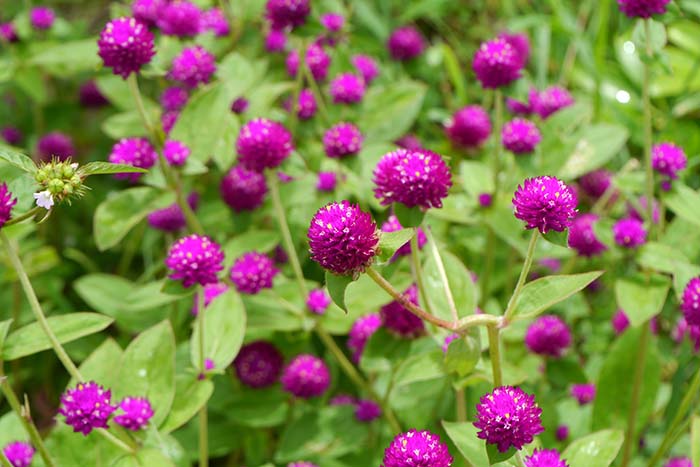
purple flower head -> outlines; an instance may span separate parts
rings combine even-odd
[[[4,181],[0,186],[0,228],[2,228],[7,221],[10,220],[12,208],[16,205],[17,201],[17,197],[13,198],[13,195],[8,189],[7,185]]]
[[[331,61],[331,57],[327,54],[321,45],[317,43],[312,43],[308,48],[306,52],[306,63],[315,81],[324,81],[327,76]],[[296,77],[299,67],[299,54],[297,50],[292,50],[287,57],[286,62],[286,67],[288,74],[292,77]]]
[[[217,273],[223,269],[224,255],[220,246],[212,241],[209,237],[193,234],[176,241],[170,248],[165,264],[171,272],[170,279],[183,281],[183,286],[188,288],[197,283],[203,285],[218,282]]]
[[[525,467],[569,467],[565,460],[562,459],[558,451],[553,449],[549,450],[545,449],[535,449],[532,455],[525,457],[524,461]]]
[[[181,53],[173,59],[171,69],[168,74],[169,78],[182,84],[190,88],[195,88],[200,84],[204,84],[209,82],[216,69],[215,57],[203,47],[197,45],[183,49]]]
[[[677,146],[672,143],[661,143],[652,147],[652,166],[657,172],[671,179],[678,179],[677,173],[686,168],[687,162],[687,158],[682,148]]]
[[[183,212],[177,203],[174,203],[169,206],[161,209],[156,210],[148,214],[147,219],[150,226],[158,230],[169,232],[175,232],[182,229],[186,226],[186,220]],[[192,210],[196,210],[198,204],[199,196],[195,191],[188,196],[187,201]]]
[[[451,467],[453,460],[449,452],[447,445],[442,442],[439,436],[426,430],[420,431],[412,429],[407,432],[396,435],[393,441],[385,451],[381,467]]]
[[[380,311],[380,315],[382,319],[382,325],[394,334],[404,338],[415,338],[425,334],[425,326],[423,321],[418,317],[412,313],[397,301],[393,301],[381,307]],[[414,283],[405,290],[403,294],[408,300],[414,304],[418,305],[418,291],[417,287]]]
[[[525,343],[529,350],[536,354],[558,358],[562,356],[566,349],[571,345],[572,339],[571,333],[566,323],[556,316],[552,315],[546,315],[539,318],[529,326],[525,338]]]
[[[569,429],[567,425],[559,425],[556,430],[555,435],[555,436],[558,441],[562,441],[566,440],[569,436]]]
[[[392,232],[401,230],[403,228],[396,216],[392,214],[381,226],[381,232]],[[411,252],[411,246],[409,241],[407,243],[398,248],[395,253],[392,261],[401,256],[408,256]],[[422,228],[418,227],[416,233],[418,246],[420,250],[427,242],[427,238]]]
[[[312,219],[308,231],[311,259],[324,268],[338,275],[358,274],[371,264],[377,252],[379,237],[376,226],[370,214],[362,211],[358,206],[344,200],[340,202],[333,202],[319,209]]]
[[[46,134],[41,137],[37,144],[37,153],[40,160],[45,161],[49,161],[54,158],[56,158],[62,161],[76,155],[74,144],[70,136],[59,131],[55,131]]]
[[[12,467],[29,467],[32,462],[35,450],[30,444],[22,441],[16,441],[8,444],[4,447],[2,451],[7,460],[9,461]]]
[[[471,105],[458,110],[452,117],[445,126],[446,133],[451,142],[456,145],[465,148],[475,148],[481,146],[488,138],[492,129],[488,113],[481,107],[477,105]]]
[[[168,2],[160,9],[157,19],[157,25],[163,34],[172,36],[183,37],[191,37],[200,34],[202,19],[202,12],[196,5],[189,1],[185,0],[173,0]]]
[[[392,59],[400,61],[408,61],[422,54],[426,46],[425,41],[421,33],[415,28],[411,26],[404,26],[394,30],[391,34],[387,42],[387,47]]]
[[[498,36],[505,40],[514,48],[521,63],[521,67],[525,67],[530,57],[530,42],[528,36],[524,33],[514,33],[504,32]]]
[[[74,432],[79,432],[87,436],[94,428],[108,428],[107,422],[110,416],[117,408],[111,404],[111,391],[106,389],[94,382],[91,381],[86,383],[78,383],[74,389],[68,389],[61,397],[61,403],[58,413],[64,416],[66,424],[73,427]]]
[[[571,225],[574,216],[576,212],[577,200],[575,192],[562,181],[552,176],[541,176],[533,178],[525,179],[522,185],[519,185],[512,200],[515,217],[526,223],[526,229],[537,228],[543,235],[551,230],[561,232]]]
[[[267,387],[275,383],[279,378],[284,362],[282,355],[273,344],[265,341],[256,341],[243,346],[233,363],[238,377],[242,384],[252,388],[262,388]]]
[[[211,303],[214,299],[228,291],[228,285],[223,282],[219,282],[215,283],[211,283],[207,284],[203,287],[204,297],[204,306],[205,310]],[[197,316],[199,311],[198,308],[199,304],[199,293],[194,294],[194,301],[193,306],[191,311],[193,316]]]
[[[289,27],[295,28],[304,24],[311,10],[310,0],[268,0],[266,4],[266,17],[270,22],[273,29],[280,30]]]
[[[306,303],[307,308],[312,312],[319,315],[323,315],[328,307],[331,303],[331,299],[324,289],[320,288],[318,289],[314,289],[310,291],[307,298]]]
[[[689,326],[700,326],[700,277],[693,277],[686,285],[683,292],[680,307]]]
[[[578,401],[579,405],[585,405],[591,402],[595,398],[596,392],[596,388],[594,384],[574,384],[571,388],[571,395]]]
[[[395,145],[399,147],[407,150],[416,151],[424,149],[421,142],[417,136],[413,134],[409,133],[404,135],[394,142]]]
[[[368,85],[378,76],[379,72],[378,64],[372,57],[361,54],[352,56],[351,61],[352,64],[356,70],[362,77],[367,85]]]
[[[155,26],[162,10],[166,4],[166,0],[134,0],[132,4],[132,13],[135,18],[150,27]]]
[[[17,33],[15,25],[12,22],[0,23],[0,40],[5,41],[10,43],[19,42],[19,37]]]
[[[325,362],[321,359],[309,354],[301,354],[294,358],[285,368],[282,375],[281,380],[284,390],[299,398],[306,399],[322,395],[328,388],[330,384],[330,372]]]
[[[481,207],[486,208],[491,206],[493,202],[493,195],[489,193],[480,193],[478,196],[478,202]]]
[[[129,430],[138,431],[145,428],[154,414],[154,412],[148,399],[140,397],[125,397],[119,405],[120,413],[114,417],[114,422]]]
[[[276,268],[272,259],[265,255],[258,252],[248,252],[237,259],[231,268],[230,273],[230,278],[239,292],[246,294],[256,294],[263,289],[272,288],[274,278],[280,271]]]
[[[585,194],[594,200],[598,199],[610,188],[612,181],[612,174],[610,171],[603,169],[598,169],[583,175],[579,180],[579,186]]]
[[[183,108],[189,99],[189,95],[187,90],[177,86],[171,86],[164,90],[160,97],[160,102],[165,111],[178,111]]]
[[[350,123],[338,123],[325,132],[323,138],[323,142],[326,155],[331,158],[341,158],[357,154],[362,149],[363,137],[358,128],[354,125]]]
[[[535,397],[524,392],[520,388],[508,386],[496,387],[492,392],[481,397],[480,402],[476,407],[478,420],[473,425],[480,430],[477,434],[478,438],[483,439],[488,443],[497,445],[499,452],[506,452],[512,446],[519,451],[526,444],[531,443],[536,435],[542,433],[544,429],[541,423],[541,410],[535,401]]]
[[[647,232],[641,221],[631,218],[618,220],[613,226],[613,233],[616,244],[623,247],[633,249],[638,247],[646,243]]]
[[[286,252],[282,246],[278,244],[275,248],[273,252],[273,258],[276,264],[286,264],[289,260],[288,256]]]
[[[348,336],[347,345],[352,353],[353,360],[355,363],[359,363],[366,344],[368,340],[381,326],[381,318],[379,314],[368,314],[357,319],[353,324]]]
[[[94,80],[88,80],[80,86],[79,93],[79,101],[82,106],[88,108],[100,108],[110,103],[101,92]]]
[[[365,422],[370,422],[380,417],[382,413],[381,407],[375,402],[371,400],[367,399],[359,399],[356,405],[355,416],[358,421]]]
[[[533,112],[537,114],[544,120],[554,113],[564,108],[574,104],[574,100],[570,93],[565,89],[557,86],[552,86],[539,93],[534,89],[530,91],[529,98],[529,102]]]
[[[279,166],[291,153],[294,149],[291,133],[280,123],[264,118],[257,118],[245,124],[240,130],[236,144],[240,164],[244,168],[258,172],[262,172],[267,168],[274,168]]]
[[[361,101],[365,93],[365,83],[364,79],[353,74],[349,73],[344,73],[339,75],[330,82],[330,93],[334,104],[353,104]]]
[[[340,31],[344,27],[345,19],[343,15],[336,13],[327,13],[320,16],[320,22],[325,29],[331,32],[336,32]]]
[[[272,29],[267,34],[265,38],[265,50],[271,53],[282,52],[286,49],[287,38],[286,34],[284,30],[280,30]]]
[[[475,54],[472,65],[474,71],[483,88],[490,89],[495,89],[507,85],[520,78],[522,69],[524,64],[521,57],[516,48],[512,46],[510,42],[503,38],[498,38],[482,43]]]
[[[242,97],[238,97],[232,102],[230,107],[231,111],[237,114],[241,114],[245,112],[248,108],[249,102],[246,98]]]
[[[300,120],[307,120],[313,117],[317,110],[317,102],[311,89],[302,89],[299,94],[296,109],[295,109]],[[292,110],[292,97],[286,103],[287,110],[291,112]]]
[[[637,17],[640,18],[649,18],[654,15],[659,14],[664,14],[666,11],[666,7],[670,2],[672,0],[617,0],[621,12],[631,18]]]
[[[290,463],[286,466],[289,467],[318,467],[317,465],[310,462],[303,461],[299,461],[297,462]]]
[[[145,24],[134,18],[122,17],[113,20],[107,23],[101,33],[98,42],[98,54],[102,59],[105,67],[112,68],[113,73],[125,79],[132,73],[138,73],[142,66],[150,62],[155,53],[154,46],[154,37]]]
[[[329,400],[329,405],[333,406],[352,405],[356,405],[357,402],[354,397],[348,394],[338,394]]]
[[[373,175],[375,197],[380,200],[381,205],[388,205],[392,203],[401,203],[409,207],[419,206],[425,209],[442,207],[442,201],[448,194],[448,190],[452,185],[450,169],[439,154],[426,150],[410,151],[403,149],[399,149],[383,156],[378,163],[374,170]]]
[[[209,31],[213,32],[216,37],[226,37],[230,32],[230,26],[223,12],[220,8],[213,8],[204,12],[201,17],[201,24],[200,26],[201,30]]]
[[[511,114],[518,115],[528,115],[532,113],[532,109],[529,102],[525,103],[520,101],[513,98],[506,98],[506,107]]]
[[[520,118],[517,118],[505,124],[502,130],[502,143],[505,148],[517,155],[532,153],[542,139],[540,131],[534,123],[528,120]]]
[[[676,457],[669,459],[669,460],[665,465],[664,467],[693,467],[692,463],[690,459],[686,457]]]
[[[242,167],[237,166],[232,168],[222,180],[220,186],[220,191],[223,201],[236,212],[249,211],[255,210],[262,205],[268,189],[264,175],[258,172],[248,170]]]
[[[55,13],[51,8],[42,6],[32,8],[30,12],[30,22],[32,26],[36,29],[41,30],[46,30],[50,28],[53,24],[55,20]]]
[[[630,202],[627,206],[627,210],[629,218],[635,219],[641,222],[644,222],[646,214],[647,206],[647,200],[645,196],[641,196],[638,201],[639,205],[643,213],[638,212],[636,208]],[[652,203],[652,220],[655,225],[660,221],[660,211],[658,202],[655,198]]]
[[[15,127],[9,126],[3,127],[0,131],[0,136],[4,139],[7,144],[11,145],[15,145],[15,146],[20,144],[23,136],[21,130]]]
[[[151,168],[155,163],[158,157],[157,153],[146,138],[125,138],[116,143],[113,147],[109,157],[109,162],[117,164],[124,164],[147,169]],[[117,173],[114,178],[121,179],[127,179],[133,182],[137,181],[143,174],[141,173]]]
[[[166,140],[163,149],[163,155],[170,166],[183,166],[186,162],[191,152],[189,148],[182,142],[175,140]]]
[[[606,245],[600,242],[597,238],[593,229],[593,225],[598,219],[597,214],[587,213],[577,215],[569,229],[568,245],[577,251],[580,256],[589,257],[598,255],[607,250]]]
[[[628,328],[630,323],[628,318],[626,314],[623,309],[618,309],[613,316],[611,320],[611,324],[616,335],[620,335]]]
[[[175,125],[179,116],[179,111],[166,111],[161,116],[161,122],[163,130],[166,136],[167,136]]]
[[[316,188],[320,191],[325,192],[330,192],[334,191],[337,184],[337,176],[335,172],[319,172],[318,177]]]
[[[453,333],[446,336],[443,343],[442,348],[443,353],[447,353],[449,346],[453,341],[458,340],[460,336],[456,333]]]

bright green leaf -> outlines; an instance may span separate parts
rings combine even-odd
[[[233,288],[214,299],[206,308],[204,313],[199,313],[194,325],[190,348],[191,362],[196,369],[200,367],[200,324],[198,320],[205,316],[204,345],[204,357],[213,360],[216,369],[224,369],[228,367],[236,356],[242,344],[246,328],[246,315],[244,305],[238,293]]]
[[[417,227],[421,225],[425,216],[425,212],[419,207],[412,207],[410,208],[401,203],[394,203],[393,207],[396,217],[403,228]]]
[[[678,216],[700,227],[700,195],[694,190],[679,182],[675,182],[672,189],[663,199],[668,208]]]
[[[130,173],[147,173],[148,170],[130,165],[122,164],[112,164],[114,163],[95,161],[97,162],[91,162],[80,167],[79,170],[80,173],[88,176],[90,175],[105,174]]]
[[[622,430],[602,430],[578,439],[572,442],[561,455],[568,463],[570,467],[609,467],[617,456],[624,440],[624,436]]]
[[[415,233],[414,229],[404,228],[404,229],[392,232],[382,232],[380,237],[379,246],[379,257],[382,262],[388,261],[389,259],[393,257],[397,250],[409,242]]]
[[[700,416],[693,416],[691,423],[691,441],[690,439],[691,451],[692,465],[700,465]]]
[[[37,171],[37,167],[33,160],[27,156],[13,150],[7,146],[0,144],[0,159],[5,161],[14,166],[28,173],[33,174]]]
[[[515,309],[515,317],[520,319],[533,317],[543,312],[550,307],[568,298],[584,288],[589,284],[602,275],[604,271],[595,271],[585,273],[570,275],[565,275],[547,276],[528,283],[524,286],[516,302]]]
[[[422,106],[423,100],[427,90],[424,84],[413,81],[402,81],[393,83],[389,87],[375,86],[370,87],[364,99],[359,126],[366,140],[391,141],[397,139],[407,132],[413,124]]]
[[[474,369],[479,361],[481,354],[480,346],[478,340],[470,335],[455,339],[449,344],[447,352],[444,358],[445,366],[448,372],[454,372],[460,377],[464,377],[470,374]]]
[[[160,431],[166,433],[170,433],[183,425],[196,415],[199,410],[209,399],[214,389],[212,381],[208,380],[198,380],[195,375],[177,375],[175,382],[175,395],[170,412],[160,427]]]
[[[123,354],[121,347],[111,337],[104,340],[102,344],[93,351],[82,363],[79,368],[81,374],[86,381],[96,381],[100,384],[106,387],[112,387],[115,381],[115,377],[118,370],[115,366],[120,360]],[[67,387],[74,386],[78,382],[72,377]]]
[[[351,275],[340,276],[327,271],[325,275],[326,283],[326,287],[333,302],[344,311],[347,312],[347,308],[345,302],[345,293],[349,284],[353,282],[353,279]]]
[[[450,422],[442,420],[442,424],[448,436],[457,447],[460,452],[473,466],[485,467],[490,465],[484,441],[477,437],[478,430],[472,423]]]
[[[658,275],[645,275],[639,274],[633,277],[618,279],[615,284],[615,292],[618,304],[625,312],[633,326],[640,326],[655,316],[661,311],[666,299],[670,285],[670,281],[666,276]]]

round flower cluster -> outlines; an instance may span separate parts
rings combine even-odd
[[[236,145],[239,156],[239,162],[244,168],[258,172],[262,172],[267,168],[274,168],[280,165],[291,153],[294,149],[291,133],[280,123],[263,118],[257,118],[245,124],[240,130]]]
[[[312,312],[316,314],[320,315],[324,314],[326,310],[331,303],[331,299],[328,295],[324,289],[315,289],[310,291],[307,297],[306,304],[307,308]]]
[[[351,59],[351,62],[357,71],[363,78],[366,84],[368,85],[377,77],[379,73],[379,69],[377,64],[375,60],[371,57],[363,54],[354,55]]]
[[[51,28],[55,20],[55,13],[51,8],[42,6],[38,6],[31,9],[29,17],[31,25],[36,29],[41,30],[46,30]]]
[[[320,16],[320,22],[325,29],[331,32],[336,32],[340,31],[344,27],[345,19],[343,15],[336,13],[326,13]]]
[[[113,73],[125,79],[132,73],[139,71],[143,65],[149,63],[155,54],[154,45],[154,37],[145,24],[134,18],[122,17],[108,22],[102,31],[98,43],[98,54],[102,59],[105,66],[112,69]]]
[[[249,252],[238,258],[234,263],[230,271],[230,278],[238,291],[247,294],[256,294],[263,289],[272,288],[274,278],[280,271],[276,268],[272,259],[265,255],[258,252]]]
[[[313,397],[321,396],[328,388],[330,384],[330,372],[324,361],[310,354],[301,354],[296,357],[285,367],[281,380],[284,390],[299,398],[307,399]]]
[[[576,250],[579,255],[586,257],[590,257],[598,255],[607,250],[607,246],[598,240],[593,229],[593,225],[598,219],[597,215],[589,213],[579,214],[573,221],[569,229],[568,245],[572,248]]]
[[[236,212],[251,211],[261,206],[263,202],[268,189],[264,175],[258,172],[246,169],[242,167],[236,166],[231,169],[221,181],[220,186],[220,192],[224,202]]]
[[[63,161],[76,154],[75,148],[71,137],[59,131],[55,131],[46,134],[41,137],[37,144],[37,154],[40,160],[47,162],[56,159]]]
[[[557,450],[535,449],[532,455],[526,457],[524,460],[525,467],[569,467],[565,460],[561,458]]]
[[[266,4],[266,17],[274,30],[282,30],[288,27],[294,28],[304,24],[311,10],[310,0],[268,0]]]
[[[351,73],[344,73],[339,75],[330,82],[330,92],[333,103],[340,104],[353,104],[361,101],[365,93],[365,80]]]
[[[381,226],[381,232],[392,232],[402,230],[403,228],[396,216],[392,214]],[[392,260],[400,256],[406,256],[411,254],[411,246],[410,242],[408,242],[397,249]],[[416,230],[417,242],[419,249],[422,249],[427,242],[427,238],[422,228],[418,227]]]
[[[327,76],[331,61],[331,57],[328,55],[320,44],[314,43],[307,48],[305,59],[306,65],[311,73],[314,80],[319,81],[325,80]],[[300,60],[298,50],[292,50],[287,57],[286,62],[286,68],[289,75],[294,78],[299,71]]]
[[[197,45],[183,49],[181,53],[174,58],[168,76],[172,80],[176,81],[189,88],[194,88],[201,84],[207,84],[216,70],[215,56],[202,47]]]
[[[687,158],[682,148],[670,143],[661,143],[652,147],[652,166],[657,172],[671,180],[678,179],[678,172],[686,168],[687,164]]]
[[[161,209],[156,210],[148,214],[147,219],[150,226],[158,230],[161,230],[167,232],[175,232],[185,227],[186,225],[186,219],[182,210],[176,202],[171,205]],[[198,193],[193,193],[188,196],[187,201],[188,204],[193,211],[197,208],[199,197]]]
[[[683,292],[680,306],[688,325],[693,326],[700,326],[700,277],[693,277],[686,285]]]
[[[93,429],[100,428],[108,428],[107,422],[111,415],[117,408],[111,404],[111,391],[106,389],[94,382],[91,381],[86,383],[78,383],[74,389],[69,389],[61,396],[61,404],[58,412],[65,417],[65,423],[73,427],[74,432],[88,435]]]
[[[185,0],[172,0],[161,7],[157,13],[157,25],[163,34],[180,37],[190,37],[198,35],[200,33],[202,22],[202,12],[196,5],[189,1]]]
[[[365,422],[370,422],[380,417],[382,413],[381,407],[375,402],[371,400],[367,399],[363,399],[356,402],[355,416],[358,421]]]
[[[532,153],[542,139],[540,131],[534,123],[528,120],[517,118],[505,124],[502,130],[502,143],[505,148],[517,155]]]
[[[135,18],[150,27],[155,27],[156,25],[159,14],[164,5],[167,0],[134,0],[132,3],[132,13]]]
[[[405,467],[409,466],[442,467],[451,467],[453,460],[446,445],[441,441],[439,436],[426,430],[418,431],[413,429],[407,432],[398,434],[386,449],[384,455],[381,467]]]
[[[570,93],[566,89],[556,86],[552,86],[541,92],[535,90],[531,90],[529,96],[529,105],[533,112],[539,115],[542,119],[546,119],[553,114],[558,111],[573,104],[574,100]]]
[[[637,17],[642,18],[649,18],[656,14],[665,14],[667,6],[671,0],[617,0],[621,11],[627,16],[631,18]]]
[[[503,38],[497,38],[481,44],[474,57],[472,66],[478,80],[485,89],[495,89],[507,85],[520,78],[523,65],[521,56],[511,43]]]
[[[265,341],[257,341],[244,345],[236,357],[233,364],[238,378],[243,384],[252,388],[262,388],[267,387],[275,383],[279,378],[283,366],[284,360],[282,355],[273,344]]]
[[[223,12],[220,8],[213,8],[202,13],[201,24],[201,29],[205,31],[212,31],[216,37],[226,37],[230,32],[230,26]]]
[[[183,166],[189,157],[191,152],[189,148],[182,142],[175,140],[168,140],[164,142],[163,155],[167,162],[172,166]]]
[[[140,430],[145,427],[153,416],[154,412],[149,401],[145,398],[139,397],[125,397],[118,406],[120,411],[114,418],[114,422],[129,430],[136,431]]]
[[[613,226],[613,233],[616,244],[623,247],[633,249],[642,245],[646,242],[647,232],[641,221],[633,218],[627,218],[617,221]]]
[[[503,32],[498,37],[507,41],[516,51],[522,67],[526,65],[530,56],[530,42],[528,36],[523,33],[515,33]]]
[[[672,458],[666,463],[664,467],[693,467],[692,462],[689,458],[685,457],[676,457]]]
[[[287,37],[283,30],[279,30],[271,29],[267,34],[265,38],[265,50],[271,53],[282,52],[286,49]]]
[[[160,102],[165,111],[179,111],[184,107],[188,100],[189,96],[187,91],[181,87],[177,86],[172,86],[165,89],[160,96]]]
[[[393,333],[404,338],[415,338],[425,334],[425,326],[422,320],[407,309],[397,301],[393,301],[381,307],[380,314],[383,326]],[[403,294],[411,303],[418,305],[418,287],[413,283]]]
[[[2,228],[5,224],[11,217],[11,212],[13,208],[17,202],[17,197],[13,198],[13,194],[8,190],[8,185],[4,182],[0,186],[0,228]]]
[[[566,323],[559,318],[553,315],[546,315],[539,318],[529,326],[525,338],[525,345],[533,352],[540,355],[544,355],[557,358],[562,356],[566,349],[571,345],[572,339],[571,333]]]
[[[327,156],[331,158],[341,158],[357,154],[361,149],[363,141],[363,137],[359,129],[354,124],[342,122],[335,125],[329,129],[324,133],[323,140],[324,149]]]
[[[0,131],[0,136],[4,139],[7,144],[11,145],[15,145],[15,146],[20,144],[23,136],[21,130],[15,127],[9,126],[3,127]]]
[[[10,22],[5,23],[0,23],[0,39],[9,43],[14,43],[19,41],[19,36],[17,35],[17,31],[15,25]]]
[[[212,303],[214,299],[228,291],[229,288],[227,284],[223,282],[218,282],[216,283],[212,283],[206,284],[203,288],[204,297],[203,304],[205,309]],[[192,310],[192,315],[197,316],[199,312],[199,293],[194,294],[194,302]]]
[[[576,212],[577,200],[575,192],[563,182],[555,177],[549,176],[542,176],[526,179],[517,189],[512,200],[515,217],[525,222],[527,229],[537,228],[543,235],[552,230],[561,232],[571,225],[574,216]]]
[[[616,335],[620,335],[628,328],[630,323],[628,318],[626,314],[623,309],[618,309],[613,316],[611,320],[611,324]]]
[[[237,114],[241,114],[245,112],[248,108],[249,102],[246,98],[242,97],[238,97],[232,102],[230,107],[231,111]]]
[[[481,146],[488,138],[492,129],[488,113],[481,107],[477,105],[471,105],[458,110],[452,117],[445,126],[445,130],[448,137],[455,145],[465,148],[475,148]]]
[[[302,89],[299,95],[296,111],[299,119],[303,120],[307,120],[313,117],[317,110],[317,103],[315,97],[313,93],[310,89]]]
[[[328,192],[332,192],[335,188],[337,184],[337,176],[335,172],[319,172],[318,179],[316,187],[319,191]]]
[[[399,61],[408,61],[422,54],[426,46],[424,38],[418,30],[411,26],[404,26],[393,31],[387,42],[387,47],[392,58]]]
[[[596,388],[594,384],[574,384],[571,388],[571,395],[578,401],[579,405],[585,405],[591,402],[595,398],[596,392]]]
[[[109,156],[109,162],[117,164],[124,164],[145,169],[151,168],[156,162],[158,155],[156,151],[146,138],[126,138],[120,140],[113,146],[112,151]],[[114,178],[123,179],[127,179],[135,183],[143,174],[141,173],[117,173]]]
[[[188,288],[197,283],[204,285],[218,282],[217,273],[223,270],[224,255],[219,245],[210,240],[209,237],[193,234],[175,241],[169,251],[165,263],[172,273],[169,277],[173,280],[183,280],[183,286]]]
[[[612,173],[604,169],[599,169],[590,172],[582,176],[579,180],[579,186],[586,195],[595,201],[602,197],[612,184]]]
[[[347,345],[352,353],[353,361],[357,364],[360,360],[366,344],[370,337],[381,327],[382,321],[379,314],[368,314],[357,319],[353,324],[348,335]]]
[[[29,467],[31,464],[36,450],[28,443],[21,441],[16,441],[8,444],[1,450],[7,460],[9,461],[12,467]]]
[[[82,107],[89,108],[99,108],[109,104],[109,102],[102,93],[94,80],[89,80],[82,84],[79,90],[79,100]]]

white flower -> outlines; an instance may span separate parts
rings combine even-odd
[[[48,210],[54,205],[54,200],[52,194],[47,190],[33,194],[36,201],[37,206],[42,207]]]

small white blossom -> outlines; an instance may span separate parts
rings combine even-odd
[[[70,164],[70,167],[75,170],[77,170],[79,166],[79,164],[77,163],[74,163]]]
[[[47,190],[33,194],[36,201],[37,206],[42,207],[48,210],[54,205],[54,200],[52,194]]]

